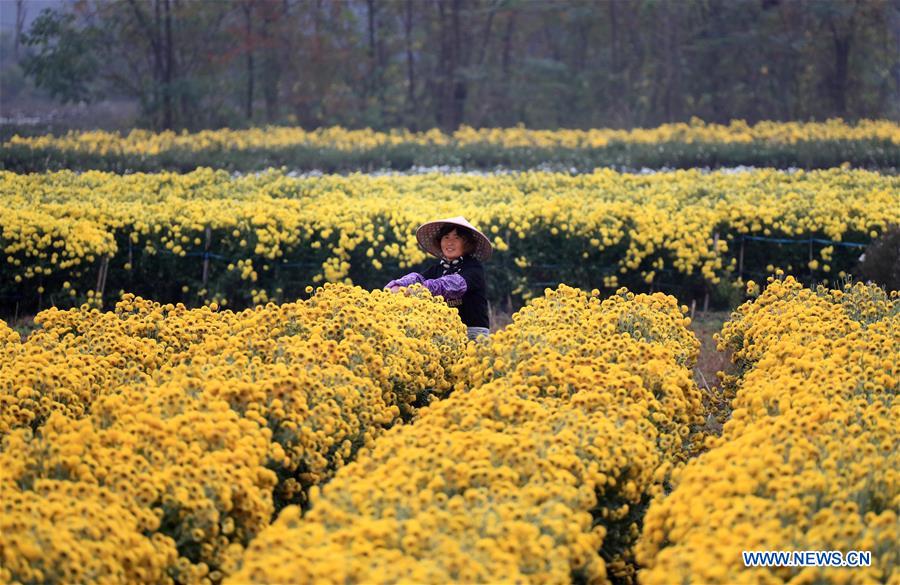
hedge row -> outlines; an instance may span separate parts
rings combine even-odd
[[[85,309],[43,311],[36,319],[41,326],[25,340],[0,322],[0,583],[217,583],[239,564],[245,547],[285,504],[305,505],[307,491],[322,483],[389,428],[411,419],[432,394],[446,394],[456,383],[450,368],[464,356],[466,335],[454,311],[425,292],[413,297],[338,285],[326,285],[307,301],[236,313],[215,308],[189,309],[127,296],[110,312]]]
[[[419,167],[452,167],[462,170],[529,169],[538,167],[571,172],[588,172],[599,167],[610,167],[623,170],[648,169],[686,169],[696,167],[716,168],[741,166],[787,168],[821,169],[847,165],[860,168],[894,171],[900,167],[900,146],[890,141],[866,140],[839,140],[835,141],[811,141],[794,144],[733,144],[666,142],[655,144],[612,143],[600,148],[554,148],[516,147],[499,149],[488,143],[469,146],[427,146],[405,144],[353,151],[301,146],[230,151],[194,151],[175,149],[150,156],[135,156],[76,152],[53,148],[32,148],[20,145],[4,145],[0,150],[0,169],[22,172],[41,172],[49,170],[101,170],[119,173],[172,171],[189,172],[203,166],[241,172],[250,172],[276,167],[299,171],[320,171],[326,173],[368,172],[386,169],[404,171]]]
[[[126,135],[98,131],[72,132],[59,136],[13,136],[0,146],[0,169],[27,172],[67,169],[124,172],[191,171],[201,166],[246,172],[281,166],[300,171],[342,172],[444,166],[472,169],[528,169],[543,166],[560,170],[586,172],[598,167],[637,168],[678,168],[731,166],[829,168],[845,164],[874,169],[900,168],[900,125],[886,120],[862,120],[852,125],[837,119],[820,123],[760,122],[752,126],[738,119],[727,125],[706,124],[698,120],[646,129],[533,130],[522,127],[502,129],[474,129],[465,126],[450,134],[435,130],[412,132],[402,129],[380,132],[333,127],[307,131],[301,128],[272,126],[239,130],[209,130],[193,134],[134,130]]]
[[[0,288],[4,311],[25,311],[52,304],[68,307],[89,300],[109,303],[122,291],[192,306],[213,302],[233,307],[301,297],[309,284],[345,281],[373,289],[430,261],[415,242],[415,227],[428,220],[464,214],[494,241],[495,257],[486,265],[490,301],[510,309],[545,288],[563,282],[610,291],[622,286],[675,293],[685,304],[713,292],[712,303],[730,304],[727,294],[742,289],[742,280],[763,278],[778,268],[815,280],[845,276],[856,265],[862,246],[900,220],[900,181],[872,172],[838,170],[790,173],[767,170],[742,173],[676,172],[645,176],[603,171],[581,176],[547,173],[488,176],[338,177],[295,179],[278,172],[238,178],[207,169],[188,174],[128,175],[65,172],[31,175],[0,173],[2,270]]]
[[[632,581],[634,568],[631,547],[639,532],[642,513],[651,496],[663,492],[674,469],[678,469],[704,418],[700,393],[690,374],[699,346],[674,298],[664,295],[635,295],[623,289],[606,300],[563,285],[517,312],[513,324],[483,343],[472,343],[452,371],[462,378],[448,398],[423,409],[413,423],[393,428],[319,490],[314,488],[308,513],[290,506],[250,545],[239,570],[225,583],[490,583],[608,583]]]
[[[859,283],[832,290],[821,287],[809,290],[789,276],[771,280],[758,299],[738,307],[718,338],[719,349],[732,349],[739,373],[725,379],[725,392],[734,396],[732,416],[708,452],[690,461],[674,482],[675,490],[650,504],[637,552],[644,569],[638,576],[642,584],[698,583],[719,584],[746,583],[897,583],[900,578],[900,523],[900,485],[896,471],[900,469],[897,358],[900,353],[900,295]],[[845,556],[853,550],[869,553],[871,563],[861,566],[745,566],[743,551],[837,551]]]

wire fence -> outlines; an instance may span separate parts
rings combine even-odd
[[[836,240],[816,238],[797,239],[775,238],[763,236],[754,236],[742,235],[740,240],[749,241],[759,241],[782,244],[803,244],[816,243],[824,245],[830,245],[854,248],[866,248],[868,244],[853,242],[836,241]]]

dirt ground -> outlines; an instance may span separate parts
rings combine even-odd
[[[7,325],[19,333],[23,340],[35,329],[38,327],[34,322],[34,315],[29,315],[7,320]]]
[[[712,335],[721,331],[723,325],[729,318],[731,312],[711,312],[697,312],[691,324],[691,328],[701,343],[700,355],[694,373],[698,386],[712,388],[719,385],[719,381],[715,374],[719,371],[731,372],[730,352],[718,352]]]

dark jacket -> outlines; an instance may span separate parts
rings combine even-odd
[[[489,319],[485,275],[482,263],[473,256],[467,254],[456,273],[463,277],[466,282],[466,291],[461,300],[447,301],[450,306],[454,306],[458,309],[462,322],[468,327],[489,327]],[[426,279],[435,279],[443,276],[443,269],[439,261],[425,270],[422,275]]]

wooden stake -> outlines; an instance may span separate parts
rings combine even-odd
[[[743,280],[743,273],[744,251],[744,245],[745,241],[742,235],[739,253],[739,264],[738,262],[739,270],[739,277]]]
[[[208,280],[209,257],[208,254],[211,242],[211,227],[207,225],[205,229],[205,253],[203,257],[202,282],[203,288],[206,288]]]
[[[103,277],[100,291],[101,301],[102,303],[102,298],[105,292],[105,288],[107,280],[109,263],[110,258],[106,256],[103,260]]]
[[[97,282],[95,288],[95,292],[99,294],[103,280],[103,274],[104,264],[101,260],[101,265],[98,271]]]
[[[707,282],[705,285],[705,291],[703,311],[705,314],[708,310],[710,294],[709,292],[710,283]],[[714,232],[713,245],[714,256],[718,256],[718,247],[719,235],[718,231]]]
[[[102,307],[102,299],[104,294],[108,271],[109,261],[109,256],[102,258],[101,266],[99,271],[96,292],[99,296],[101,305]]]
[[[132,240],[129,236],[128,245],[128,264],[130,268],[127,272],[127,278],[129,293],[133,288],[133,281],[135,269],[133,262]]]

